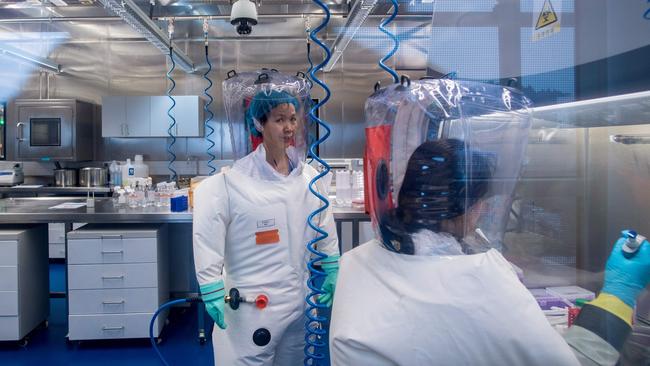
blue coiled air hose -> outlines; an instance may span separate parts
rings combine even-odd
[[[306,297],[307,307],[305,314],[308,319],[305,324],[305,338],[306,344],[304,350],[305,355],[304,366],[314,365],[316,361],[324,359],[325,355],[317,350],[327,348],[327,332],[325,326],[328,319],[318,314],[318,310],[323,310],[328,307],[318,303],[316,297],[325,293],[315,284],[327,274],[315,268],[315,264],[328,256],[316,249],[317,243],[327,238],[329,234],[313,223],[314,218],[329,207],[329,200],[315,189],[316,182],[330,172],[330,166],[316,154],[316,147],[324,142],[330,136],[331,128],[326,123],[315,115],[316,110],[327,103],[331,95],[330,88],[315,75],[330,61],[331,51],[327,46],[317,38],[317,34],[329,24],[331,14],[327,5],[319,0],[312,1],[324,10],[325,17],[321,24],[310,32],[310,39],[325,51],[326,57],[322,62],[312,69],[309,74],[312,81],[322,87],[325,92],[325,97],[316,105],[312,107],[309,114],[312,121],[316,121],[327,132],[310,146],[310,157],[318,161],[324,168],[309,184],[309,191],[325,204],[310,214],[307,221],[308,225],[319,234],[307,244],[307,249],[314,256],[307,265],[310,272],[310,276],[307,282],[309,293]]]
[[[383,22],[379,26],[380,31],[382,32],[392,39],[394,43],[394,46],[391,51],[382,58],[379,62],[379,66],[393,77],[393,83],[399,83],[399,77],[396,71],[386,65],[385,62],[392,57],[393,57],[399,48],[400,43],[398,38],[391,32],[385,27],[391,23],[395,19],[398,14],[399,9],[399,5],[397,0],[390,0],[393,4],[393,13]]]
[[[314,68],[314,64],[311,55],[311,44],[308,39],[307,44],[307,58],[309,65],[309,67],[307,71],[307,75],[306,80],[309,85],[310,91],[313,87],[313,82],[310,74]],[[310,117],[309,120],[310,125],[308,129],[309,132],[308,135],[310,147],[313,139],[314,141],[316,136],[311,133],[311,123],[315,123]],[[313,158],[309,157],[308,164],[310,164],[313,162]]]
[[[175,62],[173,56],[173,49],[170,45],[169,50],[169,57],[171,61],[171,67],[167,73],[167,79],[171,82],[171,87],[167,90],[167,94],[168,98],[172,101],[172,106],[168,109],[167,114],[171,121],[171,123],[167,131],[169,136],[171,140],[167,147],[167,151],[170,156],[170,160],[168,166],[170,173],[170,180],[176,183],[177,179],[177,171],[173,168],[173,164],[176,160],[176,156],[173,151],[173,147],[176,142],[176,138],[173,133],[173,131],[176,125],[176,120],[172,114],[172,112],[176,104],[174,97],[171,94],[175,88],[176,84],[174,80],[171,75],[175,68]]]
[[[212,151],[216,144],[212,137],[215,131],[215,130],[210,124],[214,116],[209,107],[213,103],[214,99],[208,92],[213,85],[213,83],[208,76],[212,69],[212,66],[209,59],[207,39],[207,35],[206,33],[205,56],[208,69],[202,77],[208,82],[208,86],[204,90],[204,95],[208,98],[208,102],[205,104],[204,109],[206,116],[204,124],[205,128],[208,131],[205,137],[209,145],[207,149],[207,153],[209,157],[208,166],[210,170],[209,175],[213,175],[217,170],[215,166],[213,165],[216,158]]]
[[[159,349],[156,340],[154,336],[154,330],[155,322],[160,313],[169,308],[175,305],[185,303],[194,303],[202,301],[200,297],[189,297],[189,298],[174,300],[168,302],[162,305],[154,314],[150,322],[149,329],[149,334],[151,343],[154,350],[160,359],[162,364],[166,366],[169,366],[168,362],[165,359]]]

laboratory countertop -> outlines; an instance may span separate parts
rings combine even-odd
[[[0,186],[0,194],[18,194],[22,193],[27,194],[47,194],[70,195],[74,195],[91,193],[100,194],[107,194],[111,192],[111,187],[57,187],[38,185],[18,185],[16,186]]]
[[[0,224],[33,223],[53,223],[60,222],[71,223],[75,222],[88,223],[192,223],[192,214],[191,210],[183,212],[171,212],[170,207],[151,207],[141,208],[115,207],[110,198],[96,198],[93,208],[85,206],[86,199],[77,197],[37,197],[33,198],[8,198],[0,200]],[[346,208],[334,207],[334,219],[340,221],[368,221],[369,217],[362,208]],[[62,204],[71,204],[61,207]]]

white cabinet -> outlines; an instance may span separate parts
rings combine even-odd
[[[168,132],[171,122],[167,113],[172,104],[171,100],[166,96],[107,96],[102,98],[102,137],[168,137]],[[174,96],[176,104],[171,113],[177,121],[172,133],[178,137],[203,137],[204,131],[204,100],[199,96]]]
[[[162,137],[167,137],[167,130],[170,125],[170,120],[167,114],[168,110],[172,104],[171,100],[165,96],[151,96],[151,108],[150,114],[151,120],[151,136]]]
[[[166,225],[99,225],[89,224],[68,234],[69,340],[132,338],[147,338],[149,322],[154,313],[169,297],[168,273],[169,269],[166,241]],[[160,335],[167,313],[160,315],[154,328],[154,336]]]
[[[123,96],[107,96],[102,98],[102,137],[125,137],[126,112],[126,98]]]
[[[146,96],[130,96],[126,98],[126,137],[148,136],[150,128],[150,97]]]
[[[176,104],[171,113],[176,120],[176,124],[173,131],[174,135],[178,137],[202,137],[204,129],[204,119],[203,100],[198,96],[174,96]],[[167,113],[168,110],[172,104],[170,99],[166,96],[151,96],[151,136],[156,137],[167,137],[171,121]]]
[[[49,279],[47,243],[48,239],[48,233],[46,225],[36,226],[0,226],[0,341],[17,341],[22,339],[30,332],[46,320],[49,313]]]

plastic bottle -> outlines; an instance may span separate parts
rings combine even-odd
[[[110,186],[114,187],[121,186],[122,184],[122,174],[120,166],[114,159],[109,166],[110,182]]]
[[[132,184],[133,178],[135,178],[135,169],[132,163],[130,158],[126,160],[126,164],[122,166],[122,182],[124,186],[131,186]]]
[[[135,182],[135,187],[134,191],[135,195],[135,199],[138,207],[146,207],[147,204],[146,199],[146,188],[142,181],[144,180],[141,178],[135,178],[136,184]]]
[[[135,177],[142,178],[148,178],[149,176],[149,169],[147,165],[143,163],[143,156],[141,155],[135,155],[134,162],[134,171]]]

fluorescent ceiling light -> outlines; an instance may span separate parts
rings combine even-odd
[[[4,41],[15,42],[27,42],[34,43],[32,42],[51,41],[59,41],[66,40],[70,39],[70,34],[67,32],[15,32],[11,33],[0,33],[0,42]]]
[[[99,0],[102,4],[112,12],[121,18],[135,30],[142,35],[165,55],[169,54],[170,40],[166,33],[161,30],[132,0]],[[192,73],[195,71],[194,64],[191,59],[174,44],[172,44],[173,48],[174,60],[182,69],[188,73]]]
[[[59,7],[64,7],[69,5],[64,1],[62,0],[49,0],[49,2]]]
[[[342,30],[338,35],[332,46],[332,56],[329,62],[324,66],[323,71],[326,72],[330,72],[338,61],[358,30],[372,12],[377,4],[378,0],[357,0],[351,10],[346,23]]]
[[[35,65],[39,67],[53,71],[57,73],[61,72],[61,65],[54,62],[48,59],[33,55],[9,45],[0,42],[0,54],[7,55]]]

